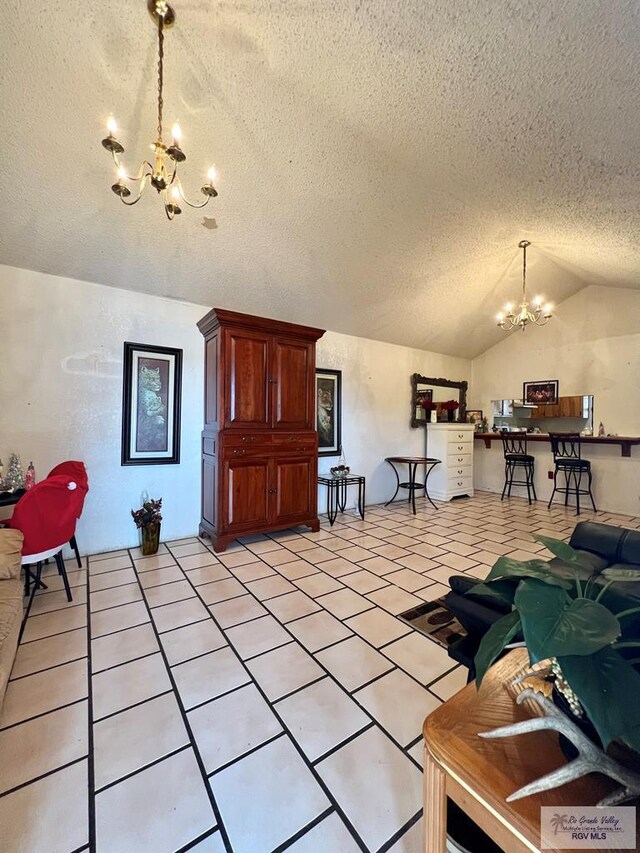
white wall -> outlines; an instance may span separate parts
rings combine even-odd
[[[208,308],[0,265],[0,456],[6,465],[10,451],[19,452],[25,467],[32,458],[39,480],[57,463],[66,459],[80,459],[86,462],[91,487],[77,533],[81,551],[94,552],[138,544],[138,534],[128,510],[138,506],[142,490],[163,498],[163,539],[195,534],[200,514],[200,441],[203,395],[202,338],[195,324]],[[182,440],[180,465],[120,466],[123,341],[183,348]]]
[[[200,518],[200,434],[202,426],[203,344],[196,323],[210,308],[0,265],[0,456],[6,464],[9,452],[20,452],[25,467],[32,458],[40,479],[58,462],[70,458],[84,459],[90,476],[90,490],[77,534],[82,550],[94,552],[137,544],[138,535],[128,511],[137,505],[143,489],[164,499],[163,539],[194,535]],[[470,379],[471,361],[329,332],[318,344],[318,366],[343,370],[343,445],[352,470],[367,476],[367,503],[384,501],[393,493],[394,477],[383,457],[396,454],[423,454],[424,430],[410,428],[410,375],[414,372],[457,379]],[[123,341],[169,346],[184,350],[183,377],[181,464],[121,467],[120,458]],[[321,473],[339,461],[335,456],[320,459]],[[318,497],[321,512],[326,508],[326,494],[322,488]]]
[[[491,421],[491,399],[521,398],[523,381],[558,379],[560,396],[593,394],[595,428],[601,420],[607,433],[631,436],[640,436],[640,394],[638,390],[638,378],[640,374],[640,292],[626,289],[589,286],[559,305],[555,317],[547,326],[509,334],[505,339],[473,361],[469,408],[482,408]],[[636,515],[640,512],[640,448],[632,449],[632,458],[621,458],[619,447],[584,445],[584,456],[593,460],[594,491],[599,508]],[[503,473],[497,446],[490,452],[477,442],[475,471],[477,488],[495,490],[502,488]],[[534,444],[537,463],[536,484],[541,498],[551,493],[546,471],[552,468],[550,446]]]
[[[416,372],[429,377],[444,377],[457,381],[470,379],[472,363],[468,360],[331,332],[327,332],[319,341],[317,347],[317,365],[321,368],[342,370],[342,403],[343,407],[342,440],[346,461],[352,472],[366,476],[367,503],[379,503],[390,499],[395,487],[395,478],[389,465],[384,462],[385,457],[395,455],[425,455],[425,430],[410,428],[411,402],[410,375]],[[330,467],[339,463],[337,456],[319,458],[319,473],[327,473]],[[326,512],[326,488],[319,487],[319,511]],[[353,486],[349,498],[357,496]]]

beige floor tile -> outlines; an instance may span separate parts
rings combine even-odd
[[[0,729],[77,701],[86,698],[88,691],[87,660],[80,660],[63,664],[54,668],[15,680],[8,683],[0,716]]]
[[[176,699],[172,693],[167,693],[95,723],[93,730],[95,786],[97,790],[188,744],[189,739]]]
[[[85,657],[87,653],[87,633],[85,627],[76,630],[28,643],[21,643],[18,648],[11,673],[11,678],[17,678],[47,669],[56,665]]]
[[[215,819],[202,777],[191,749],[186,749],[97,794],[96,799],[96,842],[99,853],[123,853],[130,850],[139,853],[173,853],[215,825]]]
[[[417,554],[411,554],[409,556],[398,558],[396,562],[398,566],[413,570],[421,573],[431,569],[437,568],[440,564],[434,560]]]
[[[371,558],[371,553],[365,549],[357,546],[351,546],[339,552],[340,555],[338,559],[340,559],[355,563],[366,560]],[[304,559],[307,559],[306,554]],[[380,545],[385,544],[381,542]]]
[[[172,673],[175,680],[183,703],[186,710],[215,698],[220,695],[249,682],[250,678],[232,650],[228,648],[224,648],[172,667]]]
[[[269,577],[278,577],[274,569],[262,562],[256,562],[233,568],[233,574],[240,582],[245,583]]]
[[[343,584],[339,581],[325,574],[323,570],[315,574],[297,579],[295,585],[312,598],[344,588]]]
[[[147,608],[143,601],[133,603],[94,614],[91,618],[91,633],[93,639],[111,633],[148,622],[149,618]]]
[[[90,593],[90,606],[92,614],[114,607],[121,605],[133,603],[142,599],[142,593],[137,583],[133,583],[123,586],[119,586]]]
[[[68,601],[66,591],[62,589],[37,593],[33,600],[30,612],[30,615],[36,615],[70,608],[86,603],[86,586],[76,588],[72,588],[72,602]]]
[[[342,580],[344,584],[357,592],[362,594],[382,588],[387,585],[387,580],[381,578],[373,573],[363,570],[351,574],[345,575]]]
[[[377,556],[361,561],[358,568],[366,570],[380,577],[382,577],[392,572],[397,571],[399,567],[398,564],[383,556]]]
[[[241,541],[243,541],[248,549],[255,554],[261,554],[269,552],[280,552],[284,550],[281,545],[273,540],[265,537],[251,542],[247,537],[243,537]]]
[[[272,702],[324,675],[323,671],[309,654],[297,644],[298,643],[292,642],[251,660],[247,662],[247,666],[254,678],[268,697]]]
[[[291,637],[287,632],[273,616],[267,615],[250,622],[227,629],[226,634],[229,641],[235,648],[243,660],[273,649],[291,641]]]
[[[186,599],[186,600],[165,605],[153,609],[152,613],[154,622],[159,633],[179,627],[208,618],[209,614],[200,600],[196,598]]]
[[[434,583],[415,593],[415,594],[425,601],[432,601],[441,598],[450,592],[450,587],[439,583]]]
[[[377,554],[390,560],[394,560],[400,557],[408,556],[410,552],[395,545],[388,544],[371,550],[373,550]]]
[[[85,604],[80,604],[38,615],[29,616],[27,621],[22,639],[24,643],[52,636],[86,626],[87,622],[87,609]]]
[[[89,843],[88,822],[88,772],[86,759],[51,774],[0,799],[0,850],[10,853],[63,853],[81,848]]]
[[[262,560],[270,566],[274,567],[297,561],[298,558],[296,554],[286,549],[275,552],[267,552],[260,555]]]
[[[132,661],[94,675],[92,679],[93,697],[93,717],[95,721],[133,705],[156,696],[172,688],[161,654],[157,653],[140,659]]]
[[[346,690],[352,691],[393,668],[394,664],[374,649],[359,637],[353,636],[337,644],[317,653],[316,657],[321,664],[327,668]]]
[[[190,853],[226,853],[226,848],[220,831],[217,830],[195,845],[189,848]]]
[[[91,576],[96,575],[100,573],[128,568],[132,565],[131,560],[127,553],[113,557],[97,560],[91,556],[89,560],[89,571]]]
[[[206,566],[215,565],[220,565],[218,560],[208,549],[204,549],[201,553],[194,554],[187,556],[180,557],[178,560],[179,564],[185,571]]]
[[[145,592],[145,596],[150,607],[154,608],[162,605],[180,601],[197,596],[191,584],[185,579],[149,588]]]
[[[291,632],[309,651],[314,652],[351,635],[351,631],[332,615],[324,611],[321,611],[290,623],[288,627]]]
[[[88,738],[87,729],[88,709],[86,701],[82,701],[15,726],[0,732],[0,794],[72,762],[87,755],[88,749]]]
[[[57,573],[57,568],[45,567],[46,571],[43,570],[42,579],[46,584],[49,592],[59,591],[64,589],[63,578]],[[86,569],[78,570],[77,567],[73,570],[67,569],[67,578],[73,594],[75,598],[75,589],[78,587],[86,587],[87,577],[87,573]],[[38,592],[37,596],[48,594],[45,592]]]
[[[341,853],[360,853],[361,849],[351,835],[338,815],[334,812],[306,833],[288,849],[292,853],[319,853],[319,851],[333,851]]]
[[[203,554],[208,552],[208,550],[198,539],[193,542],[185,543],[173,546],[171,550],[172,555],[180,560],[191,555]]]
[[[398,534],[394,534],[386,537],[387,543],[395,545],[402,548],[409,548],[417,544],[419,544],[415,538],[404,535]],[[416,535],[418,532],[416,530]]]
[[[373,645],[379,647],[411,632],[410,627],[385,611],[379,608],[375,608],[346,620],[345,624]]]
[[[430,686],[430,691],[434,693],[441,699],[445,701],[467,685],[468,671],[466,667],[458,666],[454,670],[443,677]]]
[[[424,588],[434,581],[430,578],[410,569],[404,568],[385,576],[385,579],[392,583],[409,592],[414,592],[419,589]]]
[[[92,670],[93,674],[109,668],[152,653],[158,651],[158,645],[151,623],[147,622],[109,635],[92,639],[91,645],[92,655]]]
[[[140,573],[160,568],[171,566],[177,563],[171,554],[165,552],[152,556],[136,559],[135,564],[137,572]]]
[[[287,549],[303,557],[305,552],[313,550],[317,547],[314,542],[301,536],[295,539],[287,540],[286,545]]]
[[[106,559],[110,559],[123,556],[128,556],[128,551],[125,549],[122,549],[113,551],[96,554],[88,555],[91,562],[101,561]]]
[[[165,543],[166,547],[170,549],[181,545],[190,544],[197,542],[201,544],[199,539],[195,536],[191,537],[186,537],[182,539],[170,541]]]
[[[144,572],[139,575],[140,584],[144,590],[163,584],[171,583],[185,578],[185,575],[178,565],[174,565]]]
[[[226,552],[218,554],[218,558],[223,564],[229,568],[233,568],[251,563],[258,562],[258,559],[254,553],[245,549],[244,549],[233,552]]]
[[[424,832],[423,819],[421,818],[412,825],[408,831],[404,833],[398,841],[389,849],[389,853],[414,853],[421,850],[424,843]]]
[[[445,673],[455,665],[445,649],[418,632],[414,630],[412,633],[392,643],[384,648],[383,653],[423,684],[427,685]]]
[[[442,537],[437,537],[447,545],[441,547],[437,547],[432,544],[422,542],[411,547],[411,551],[416,554],[431,559],[437,559],[439,555],[443,553],[447,550],[450,543]]]
[[[117,586],[130,584],[136,582],[136,576],[132,567],[128,567],[120,570],[105,572],[101,574],[96,574],[91,576],[91,593]]]
[[[400,670],[396,669],[356,692],[354,696],[393,738],[404,747],[417,738],[421,733],[425,717],[440,705],[440,701]]]
[[[304,559],[309,562],[315,565],[319,565],[323,563],[334,559],[336,554],[320,546],[304,552]]]
[[[276,573],[273,577],[269,577],[254,581],[246,584],[248,590],[257,598],[262,601],[287,593],[296,591],[296,587],[291,582]]]
[[[203,584],[230,578],[232,577],[231,573],[222,564],[218,563],[213,565],[196,568],[185,572],[186,576],[194,586],[199,586]]]
[[[442,564],[450,568],[459,571],[463,571],[472,567],[477,564],[477,559],[469,558],[453,553],[446,553],[440,555],[437,559]],[[527,557],[528,560],[531,557]]]
[[[276,570],[281,575],[289,580],[294,581],[300,578],[308,576],[313,574],[318,573],[318,568],[312,564],[308,563],[304,560],[297,559],[293,562],[278,566]]]
[[[392,585],[367,594],[368,599],[393,614],[396,615],[416,606],[421,603],[421,599],[397,587]]]
[[[364,611],[368,609],[372,609],[373,605],[365,598],[352,590],[344,587],[343,589],[321,596],[316,599],[320,605],[340,619],[344,619]]]
[[[170,665],[172,666],[198,656],[221,648],[227,644],[226,640],[211,618],[167,632],[161,635],[162,645]]]
[[[284,623],[310,614],[320,610],[320,606],[312,599],[299,590],[264,601],[266,607],[273,613],[280,622]]]
[[[255,618],[266,615],[268,611],[257,601],[251,595],[247,594],[242,596],[212,605],[209,609],[222,628],[226,629],[235,625],[243,623]]]
[[[230,578],[202,585],[198,587],[198,594],[206,605],[210,605],[246,594],[246,590],[244,586],[234,578]]]
[[[422,775],[418,769],[377,727],[373,727],[318,764],[317,770],[370,850],[377,850],[387,841],[422,808]]]
[[[305,688],[278,702],[276,708],[293,737],[310,761],[315,761],[330,750],[366,726],[370,724],[370,719],[347,694],[331,678],[326,678]]]
[[[150,557],[145,558],[140,547],[136,547],[131,549],[130,550],[131,557],[135,560],[146,559],[153,559],[153,556],[163,556],[167,554],[167,548],[165,544],[161,543],[158,548],[157,554]]]
[[[270,708],[254,685],[249,684],[226,695],[200,706],[187,715],[207,773],[213,772],[282,732],[282,727]],[[220,732],[224,732],[224,737],[220,737]]]
[[[264,746],[212,777],[210,782],[235,853],[268,853],[287,840],[329,807],[329,801],[298,753],[287,737],[281,737]]]

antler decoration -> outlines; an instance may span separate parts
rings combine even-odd
[[[541,730],[554,730],[565,736],[578,749],[578,757],[563,766],[519,789],[505,799],[508,803],[540,792],[558,787],[593,772],[601,773],[619,782],[621,786],[599,802],[598,806],[612,806],[640,796],[640,774],[634,772],[615,761],[594,744],[571,720],[546,697],[528,688],[517,696],[516,702],[520,704],[527,699],[534,701],[543,709],[545,716],[536,717],[479,734],[482,738],[498,738]]]

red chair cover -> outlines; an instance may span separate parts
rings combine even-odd
[[[9,525],[13,529],[21,530],[24,536],[24,540],[22,552],[23,556],[38,554],[67,543],[74,534],[77,520],[80,515],[88,487],[75,481],[72,477],[65,474],[57,474],[39,482],[25,494],[15,506]],[[69,484],[75,484],[75,488],[70,489]]]
[[[49,472],[48,477],[54,476],[60,474],[65,474],[71,477],[80,485],[84,485],[87,492],[88,490],[88,477],[86,468],[83,462],[70,460],[58,464]]]

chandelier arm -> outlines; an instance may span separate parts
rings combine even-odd
[[[120,197],[123,204],[128,206],[132,206],[136,204],[141,198],[146,187],[148,181],[150,177],[148,174],[145,174],[142,179],[140,183],[138,195],[134,199],[130,201],[125,200],[123,196]]]
[[[112,156],[115,164],[118,169],[124,169],[128,181],[137,182],[147,175],[153,174],[153,168],[150,162],[146,159],[142,161],[138,174],[134,176],[129,175],[126,169],[118,157],[116,152],[112,152]],[[149,172],[145,172],[145,166],[148,167]]]
[[[207,196],[204,202],[198,203],[194,203],[188,200],[185,195],[180,181],[178,178],[177,186],[180,196],[185,203],[192,208],[197,209],[201,208],[207,205],[211,197]]]

